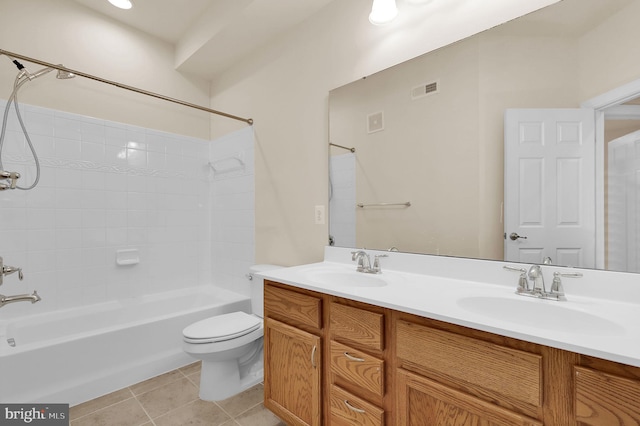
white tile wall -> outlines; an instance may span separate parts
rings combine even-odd
[[[0,254],[7,264],[24,268],[25,278],[21,283],[15,276],[6,277],[0,293],[8,295],[38,291],[42,298],[38,304],[20,303],[5,306],[0,312],[0,319],[211,283],[243,292],[248,291],[243,277],[254,256],[253,213],[253,136],[251,127],[215,141],[208,141],[26,105],[20,110],[39,157],[42,168],[40,184],[32,191],[6,190],[0,192]],[[20,186],[25,186],[34,180],[35,168],[15,115],[12,110],[8,119],[2,168],[21,172]],[[229,153],[242,156],[247,167],[223,176],[213,176],[207,162]],[[116,249],[137,248],[140,254],[140,263],[132,266],[116,266]],[[4,111],[5,102],[0,102],[0,112]]]

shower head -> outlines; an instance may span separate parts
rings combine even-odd
[[[68,79],[73,78],[76,76],[75,74],[68,71],[60,70],[58,70],[57,73],[56,78],[59,79]]]

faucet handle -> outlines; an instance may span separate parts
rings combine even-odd
[[[9,275],[18,272],[18,279],[22,281],[24,277],[23,275],[22,268],[18,268],[11,266],[5,266],[3,265],[1,270],[1,274],[4,275]]]
[[[551,288],[550,292],[559,298],[557,299],[566,300],[561,280],[561,277],[570,278],[579,278],[583,276],[583,274],[579,272],[573,273],[569,273],[553,272],[553,279]]]
[[[355,251],[351,251],[352,257],[352,261],[353,261],[357,260],[358,256],[367,253],[363,251],[365,250],[353,250]]]
[[[514,267],[505,265],[502,269],[513,272],[519,272],[520,274],[520,278],[519,276],[517,291],[519,292],[523,291],[527,291],[529,290],[529,286],[527,278],[527,269],[523,268]]]
[[[7,275],[14,274],[12,273],[18,272],[18,277],[20,281],[22,281],[24,277],[23,275],[22,268],[18,268],[11,266],[5,265],[3,261],[2,257],[0,257],[0,285],[4,284],[3,283],[4,276]]]
[[[377,273],[381,273],[380,260],[378,259],[382,258],[387,257],[389,256],[385,254],[380,254],[382,255],[375,255],[374,257],[373,272]]]

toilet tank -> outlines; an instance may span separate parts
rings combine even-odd
[[[256,273],[283,268],[281,266],[265,264],[261,264],[259,265],[250,266],[248,277],[251,282],[251,297],[252,313],[262,318],[264,315],[264,310],[263,306],[264,300],[264,279],[253,275]]]

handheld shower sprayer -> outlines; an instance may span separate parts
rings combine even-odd
[[[19,108],[17,93],[22,85],[54,70],[55,68],[50,66],[42,69],[34,73],[29,72],[25,66],[17,60],[7,55],[6,55],[14,64],[18,68],[19,72],[15,79],[13,90],[7,101],[4,112],[2,124],[0,132],[0,180],[6,180],[10,182],[7,184],[0,182],[0,190],[13,189],[29,190],[35,188],[39,181],[40,177],[40,164],[34,147],[23,121]],[[6,132],[8,113],[12,103],[14,104],[15,112],[30,150],[33,157],[36,168],[36,176],[33,183],[27,187],[21,187],[16,184],[16,180],[20,177],[20,173],[5,171],[2,162],[2,156]],[[75,77],[73,73],[59,68],[56,77],[59,79],[67,79]]]

